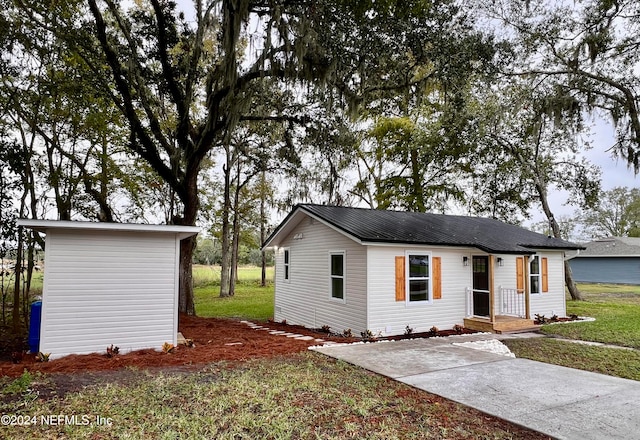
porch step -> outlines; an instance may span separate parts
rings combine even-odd
[[[467,328],[478,331],[497,333],[511,333],[529,331],[535,331],[539,329],[540,325],[535,325],[533,320],[508,316],[496,316],[494,322],[492,323],[489,318],[483,318],[473,317],[464,319],[464,326]]]

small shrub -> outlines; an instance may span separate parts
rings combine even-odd
[[[551,322],[558,322],[559,320],[559,319],[558,315],[554,314],[549,320]]]
[[[409,335],[413,334],[414,330],[413,328],[408,325],[405,327],[405,331],[404,334],[408,336]]]
[[[36,356],[36,360],[39,362],[48,362],[50,357],[50,354],[52,353],[46,353],[38,352],[38,353]]]
[[[428,332],[430,336],[437,336],[439,330],[436,326],[432,326],[429,330]]]
[[[569,317],[572,320],[579,320],[579,316],[576,314],[570,314]]]
[[[281,324],[286,325],[287,325],[287,320],[285,319],[284,318],[281,322]]]
[[[352,331],[350,328],[348,329],[343,330],[343,334],[342,332],[343,337],[349,338],[353,337]]]
[[[544,316],[546,315],[535,314],[534,317],[534,323],[538,325],[542,325],[548,323],[548,319]]]
[[[366,342],[369,341],[374,341],[378,339],[378,337],[382,334],[378,333],[378,335],[373,335],[372,331],[367,329],[365,332],[361,332],[361,339]]]
[[[109,358],[113,357],[119,354],[119,347],[112,344],[106,349],[106,356]]]
[[[174,352],[176,347],[172,344],[167,342],[165,342],[162,347],[163,352],[168,353],[172,353]]]
[[[323,325],[321,328],[322,332],[329,334],[330,332],[330,326],[328,325]]]
[[[458,334],[460,334],[464,332],[464,326],[460,325],[461,324],[457,324],[453,326],[453,330]]]

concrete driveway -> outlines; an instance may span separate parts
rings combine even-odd
[[[361,344],[314,347],[313,350],[350,363],[518,424],[560,439],[640,439],[640,382],[496,354],[471,348],[465,342],[507,338],[511,336],[484,334]],[[513,337],[527,337],[528,335],[514,335]]]

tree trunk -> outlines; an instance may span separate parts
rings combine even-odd
[[[231,261],[229,286],[229,296],[233,296],[235,293],[235,289],[238,278],[238,270],[239,236],[240,231],[239,210],[239,196],[241,188],[240,183],[240,162],[237,160],[236,183],[234,193],[233,209],[234,215],[232,225]]]
[[[179,273],[179,312],[189,315],[195,315],[194,295],[193,291],[192,260],[193,255],[196,245],[196,237],[192,236],[184,239],[180,243],[180,255],[179,260],[180,264]],[[192,169],[188,175],[190,176],[185,182],[185,196],[182,202],[184,206],[184,216],[181,218],[174,218],[174,223],[189,226],[194,226],[196,222],[199,205],[197,179],[198,173]]]
[[[539,181],[541,177],[538,177],[538,181],[536,183],[536,187],[541,203],[544,212],[549,222],[552,233],[555,238],[562,238],[560,228],[554,216],[549,207],[546,189],[544,185]],[[574,281],[571,269],[569,263],[565,259],[564,263],[565,271],[565,283],[570,295],[573,300],[583,300],[582,294],[578,289]]]
[[[422,212],[426,212],[426,208],[422,183],[422,179],[420,165],[418,159],[418,153],[416,149],[411,149],[410,156],[412,179],[414,201],[410,209],[411,211]]]
[[[193,288],[192,263],[192,258],[196,243],[195,235],[194,236],[184,239],[180,242],[180,247],[179,294],[179,312],[189,315],[195,316],[195,310]]]
[[[230,155],[230,146],[225,146],[227,158],[226,164],[223,168],[224,176],[224,182],[222,220],[221,243],[221,270],[220,293],[220,297],[228,297],[230,294],[230,276],[229,269],[231,262],[231,256],[229,238],[229,218],[231,209],[230,190],[230,177],[232,161]]]
[[[266,183],[265,173],[263,170],[261,174],[260,185],[260,245],[263,246],[266,239],[266,228],[265,207],[266,189],[265,187]],[[266,286],[266,254],[263,248],[261,251],[261,286],[264,287]]]
[[[577,287],[573,278],[572,271],[568,260],[564,260],[565,276],[565,283],[570,295],[573,300],[584,300],[581,293]]]
[[[21,225],[18,229],[18,239],[16,253],[15,272],[14,295],[13,300],[12,321],[14,334],[16,335],[20,334],[21,328],[20,305],[20,295],[21,291],[20,286],[20,281],[22,273],[22,264],[23,254],[22,250],[23,244],[23,229]]]

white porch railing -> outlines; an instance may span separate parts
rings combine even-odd
[[[473,289],[470,287],[466,287],[465,291],[466,305],[466,317],[468,318],[473,316]]]
[[[524,293],[512,288],[504,288],[500,285],[499,292],[500,315],[504,315],[520,317],[524,318],[526,316],[525,297]]]
[[[499,304],[499,313],[497,314],[503,315],[520,317],[524,318],[526,316],[525,295],[516,289],[508,288],[504,288],[500,285],[499,290],[499,296],[498,300]],[[473,309],[473,288],[467,287],[465,288],[466,308],[466,317],[468,318],[474,316]]]

